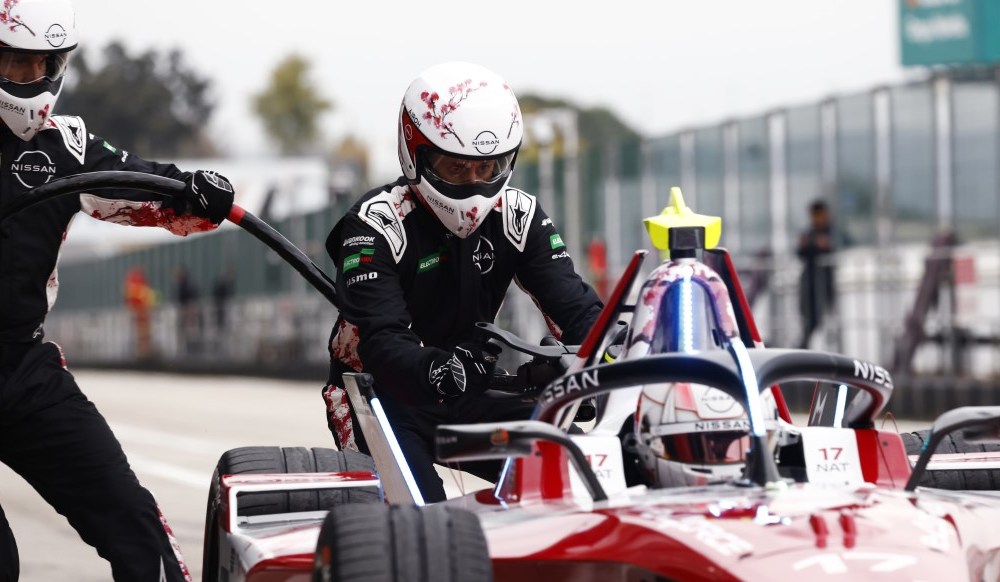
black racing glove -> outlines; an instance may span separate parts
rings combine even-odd
[[[183,200],[178,201],[181,205],[185,201],[189,203],[190,211],[194,215],[208,219],[214,224],[219,224],[229,216],[234,200],[234,191],[230,182],[224,177],[212,171],[204,171],[200,170],[192,173],[186,183],[183,193]]]
[[[429,382],[443,398],[453,398],[468,394],[480,394],[489,388],[490,379],[496,366],[500,348],[492,344],[478,341],[472,341],[457,345],[453,353],[435,359],[431,363],[428,375]]]

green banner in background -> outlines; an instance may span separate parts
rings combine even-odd
[[[996,0],[898,0],[899,12],[899,30],[902,64],[906,66],[948,64],[987,64],[1000,61],[1000,3]]]

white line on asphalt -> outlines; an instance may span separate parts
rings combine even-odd
[[[110,423],[111,428],[119,440],[125,442],[133,442],[148,445],[159,446],[187,453],[221,454],[225,451],[242,445],[227,443],[219,439],[206,439],[188,436],[118,423]]]
[[[130,452],[128,459],[133,471],[140,476],[140,481],[144,481],[144,476],[156,476],[179,484],[186,485],[207,491],[212,475],[207,475],[168,463],[161,462],[138,455]]]

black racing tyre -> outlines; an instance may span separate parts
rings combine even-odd
[[[949,490],[1000,490],[1000,469],[977,469],[975,470],[947,470],[925,471],[918,485]],[[945,436],[936,449],[935,454],[976,453],[1000,451],[1000,445],[970,443],[965,440],[961,431],[955,431]],[[928,430],[900,434],[908,455],[920,455],[922,446],[928,437]]]
[[[221,456],[211,480],[206,512],[202,581],[209,582],[217,580],[219,567],[217,514],[220,479],[221,475],[252,474],[270,474],[355,471],[362,472],[375,472],[374,462],[370,456],[352,451],[339,451],[323,448],[290,447],[286,448],[256,446],[238,448],[227,451]],[[238,515],[247,516],[323,510],[350,503],[377,503],[382,501],[377,487],[332,490],[248,493],[241,495]]]
[[[327,516],[320,531],[313,572],[313,582],[486,582],[492,580],[492,567],[483,530],[475,515],[465,510],[444,506],[395,506],[368,504],[335,507]]]

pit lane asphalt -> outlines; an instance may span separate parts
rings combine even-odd
[[[73,370],[80,386],[103,414],[115,432],[141,482],[154,493],[178,540],[194,580],[200,580],[205,506],[210,478],[221,453],[232,448],[257,445],[276,446],[334,447],[326,425],[320,390],[322,382],[297,382],[248,378]],[[20,552],[22,582],[73,580],[79,582],[103,582],[111,580],[110,568],[90,547],[83,543],[65,519],[48,506],[26,482],[0,463],[0,499],[16,537]],[[462,484],[471,491],[487,484],[466,474]],[[915,423],[899,422],[900,431],[927,427],[931,423],[924,421]],[[441,474],[451,495],[458,493],[451,474]]]

